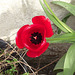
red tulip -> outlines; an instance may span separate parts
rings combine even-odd
[[[31,25],[25,25],[19,29],[18,33],[17,31],[16,41],[16,45],[21,49],[25,47],[28,49],[27,55],[30,57],[32,57],[32,58],[40,56],[41,54],[45,52],[49,45],[50,44],[46,42],[46,36],[48,38],[52,36],[53,34],[52,28],[51,25],[50,20],[44,16],[36,16],[32,18],[32,20],[33,24]]]

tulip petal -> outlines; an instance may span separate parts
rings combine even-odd
[[[25,47],[30,50],[34,51],[38,51],[40,48],[41,50],[41,48],[46,42],[45,35],[46,37],[46,32],[45,28],[41,25],[35,24],[33,24],[31,25],[24,30],[22,36],[22,42],[23,42]],[[35,32],[41,33],[42,37],[42,39],[41,43],[40,43],[36,45],[30,41],[32,39],[30,37],[33,35],[30,35],[34,33]]]
[[[45,52],[49,45],[49,43],[47,43],[37,52],[35,52],[30,50],[27,52],[27,56],[31,57],[32,58],[38,57],[43,53]]]
[[[51,26],[50,20],[47,18],[45,22],[46,30],[46,37],[50,37],[54,34]]]
[[[36,16],[32,18],[33,25],[34,24],[44,24],[44,23],[46,19],[46,17],[44,16]]]
[[[50,20],[47,18],[47,20],[45,16],[36,16],[33,18],[32,19],[33,24],[39,24],[45,26],[46,30],[46,37],[51,37],[53,34],[53,30],[52,29]]]
[[[24,29],[28,26],[30,25],[23,25],[25,26],[21,27],[17,33],[16,40],[16,44],[20,49],[24,48],[24,45],[22,41],[22,37],[21,36]]]

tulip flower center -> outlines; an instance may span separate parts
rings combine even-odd
[[[41,33],[37,32],[33,32],[35,33],[31,34],[31,38],[30,36],[31,40],[30,41],[36,45],[37,44],[41,43],[42,38]]]
[[[36,40],[37,38],[37,36],[32,37]]]

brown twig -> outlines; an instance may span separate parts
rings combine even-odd
[[[57,58],[57,59],[46,65],[41,68],[34,73],[36,73],[50,65],[59,60],[61,58]]]
[[[6,42],[8,46],[10,46],[13,50],[14,51],[18,54],[25,64],[27,64],[30,69],[33,73],[33,75],[36,75],[34,71],[33,71],[31,67],[23,58],[15,49],[17,48],[15,46],[15,48],[11,46],[8,42]]]

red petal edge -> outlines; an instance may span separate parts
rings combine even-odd
[[[20,49],[24,48],[24,45],[21,38],[23,38],[21,36],[24,29],[28,26],[30,25],[25,25],[19,29],[17,33],[16,37],[15,41],[16,39],[16,44]]]
[[[38,57],[43,53],[45,52],[49,45],[49,43],[46,43],[43,48],[41,48],[38,52],[34,52],[30,50],[27,52],[27,56],[31,57],[32,58]]]
[[[54,34],[52,29],[50,20],[47,18],[47,20],[45,16],[36,16],[32,18],[33,25],[34,24],[40,24],[44,26],[45,26],[46,30],[46,37],[50,37]]]
[[[45,22],[46,32],[46,37],[50,37],[54,34],[52,29],[50,20],[47,18]]]
[[[44,24],[44,23],[46,19],[46,17],[44,16],[36,16],[32,18],[33,25],[34,24]]]

